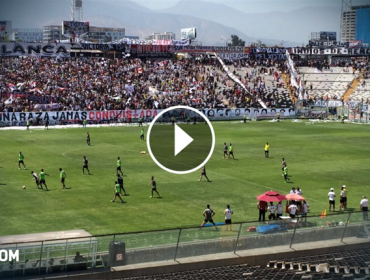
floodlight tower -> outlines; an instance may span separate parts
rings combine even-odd
[[[82,4],[82,0],[70,0],[70,13],[71,21],[79,21],[79,22],[83,21],[83,13]]]
[[[340,41],[342,41],[343,35],[343,27],[345,19],[344,18],[344,12],[351,10],[352,6],[352,0],[342,0],[341,12],[341,16],[340,31]]]

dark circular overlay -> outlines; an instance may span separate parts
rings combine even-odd
[[[155,162],[163,169],[169,172],[179,174],[185,174],[195,171],[203,166],[209,159],[212,155],[215,141],[213,127],[207,118],[200,112],[195,109],[184,106],[176,106],[162,111],[152,122],[149,128],[147,142],[149,152]],[[172,125],[173,116],[175,119],[175,124],[194,140],[175,156],[175,125]]]

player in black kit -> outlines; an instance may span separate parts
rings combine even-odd
[[[209,183],[210,181],[207,176],[206,173],[206,169],[204,165],[201,171],[200,179],[197,180],[200,181],[201,181],[203,176],[206,178]]]
[[[127,194],[124,188],[124,183],[123,178],[119,175],[121,174],[117,174],[117,182],[120,186],[120,194],[123,190],[125,197]]]
[[[153,196],[153,192],[156,192],[158,195],[158,197],[161,197],[158,191],[157,192],[157,187],[156,182],[154,178],[154,176],[152,176],[151,178],[151,182],[147,185],[152,185],[152,189],[150,198],[154,197]]]
[[[86,141],[87,145],[90,145],[90,136],[89,132],[87,132],[87,136]]]
[[[87,169],[89,176],[90,174],[88,166],[88,161],[86,157],[87,156],[84,156],[83,161],[83,173],[84,175],[84,170]]]

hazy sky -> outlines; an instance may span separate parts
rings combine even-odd
[[[259,12],[282,11],[289,11],[310,6],[314,6],[318,7],[322,6],[326,6],[341,7],[342,1],[340,0],[205,0],[208,2],[222,3],[229,6],[236,7],[242,11],[245,12],[255,13]],[[172,6],[181,0],[135,0],[135,2],[148,8],[153,9],[158,9],[167,8]],[[353,5],[360,5],[369,4],[370,0],[352,0]]]

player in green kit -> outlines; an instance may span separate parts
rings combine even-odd
[[[123,174],[123,172],[121,170],[121,161],[119,156],[117,159],[117,164],[116,173],[117,175],[119,171],[120,172],[122,176]]]
[[[288,179],[290,182],[290,179],[288,177],[288,169],[289,168],[285,167],[283,169],[283,173],[285,182],[286,184]]]
[[[49,174],[46,174],[42,168],[41,171],[39,175],[39,187],[40,185],[41,189],[43,189],[42,186],[43,184],[45,187],[47,191],[48,189],[48,188],[45,181],[45,176],[49,176]]]
[[[231,156],[233,157],[233,161],[234,159],[233,148],[231,143],[230,142],[229,151],[228,158],[226,159],[230,159],[230,155]]]
[[[116,180],[115,182],[114,193],[114,197],[112,201],[111,199],[111,202],[115,202],[115,201],[118,196],[121,201],[121,203],[125,203],[124,202],[121,197],[120,190],[120,186]]]
[[[26,171],[26,167],[24,163],[24,156],[20,150],[18,157],[19,158],[18,165],[19,169],[21,169],[20,165],[21,163]]]
[[[65,182],[66,174],[64,170],[61,169],[63,168],[59,168],[60,175],[60,179],[62,184],[62,189],[65,189]]]
[[[142,128],[141,130],[140,141],[143,140],[144,142],[144,129]]]

